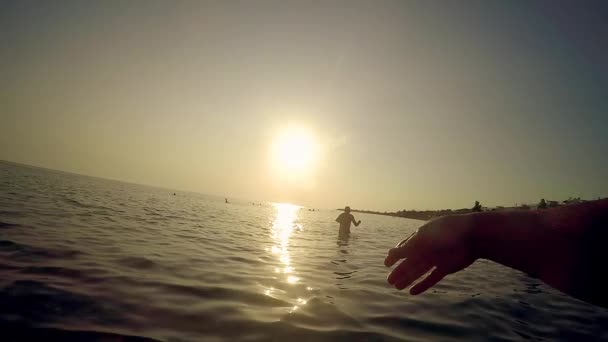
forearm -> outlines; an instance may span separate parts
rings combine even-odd
[[[601,265],[607,259],[601,251],[606,240],[608,201],[596,201],[588,203],[540,211],[521,211],[489,212],[470,215],[473,229],[472,240],[477,256],[491,260],[527,273],[570,295],[602,305],[607,305],[598,282],[602,278],[601,272],[596,265]]]
[[[568,238],[544,224],[544,219],[542,214],[532,211],[520,212],[513,211],[509,212],[490,212],[471,215],[473,222],[473,245],[478,257],[488,259],[519,270],[538,278],[565,292],[566,282],[564,277],[574,266],[574,258],[576,254],[571,243]]]

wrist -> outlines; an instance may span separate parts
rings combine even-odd
[[[477,259],[481,258],[486,259],[488,258],[487,251],[487,243],[484,238],[483,230],[486,225],[484,222],[487,215],[486,213],[474,213],[472,214],[466,215],[468,220],[468,239],[470,248],[472,252],[473,257]]]
[[[476,258],[480,258],[487,259],[499,262],[504,259],[514,259],[513,249],[519,249],[522,253],[527,251],[533,245],[538,241],[544,241],[543,239],[539,239],[539,235],[546,234],[542,224],[542,218],[537,212],[529,211],[506,211],[502,212],[488,212],[469,214],[470,236],[470,244]]]

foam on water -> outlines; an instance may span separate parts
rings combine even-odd
[[[233,200],[227,206],[221,198],[154,188],[63,173],[0,162],[0,329],[18,340],[48,339],[71,340],[146,339],[188,341],[239,340],[339,340],[358,341],[381,340],[607,340],[608,311],[566,296],[523,274],[486,261],[479,261],[465,271],[451,276],[424,295],[413,297],[388,287],[385,280],[388,270],[382,265],[386,250],[421,225],[420,221],[360,214],[355,216],[363,221],[348,241],[339,240],[334,220],[338,213],[330,210],[313,212],[284,204],[253,205]]]

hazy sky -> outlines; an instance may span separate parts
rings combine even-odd
[[[0,159],[127,181],[252,200],[288,201],[318,207],[352,207],[384,210],[470,207],[476,199],[487,205],[507,205],[546,198],[608,196],[608,1],[361,1],[95,1],[0,1]],[[273,140],[290,126],[306,127],[320,146],[317,164],[305,182],[289,182],[274,173],[268,160]]]

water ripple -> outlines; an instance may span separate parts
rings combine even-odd
[[[250,201],[225,203],[223,198],[166,190],[26,167],[0,162],[2,185],[0,219],[0,330],[19,340],[87,340],[168,341],[235,340],[260,341],[277,340],[312,341],[431,341],[608,340],[608,311],[573,299],[531,278],[488,261],[478,261],[463,272],[451,275],[426,294],[414,297],[386,285],[387,270],[381,263],[387,249],[419,226],[419,221],[358,214],[364,223],[348,237],[338,237],[334,211],[311,211],[288,204],[252,205]]]

